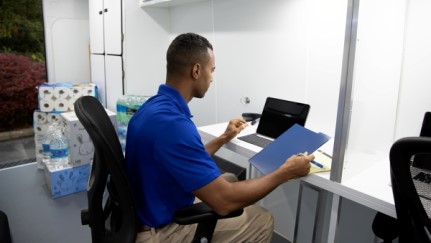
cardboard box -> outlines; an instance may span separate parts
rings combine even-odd
[[[75,167],[68,165],[62,168],[56,168],[50,165],[44,164],[45,177],[48,188],[52,197],[52,198],[56,198],[86,190],[91,167],[91,164],[87,164]]]
[[[66,112],[61,114],[62,118],[65,123],[65,135],[69,141],[69,164],[73,166],[77,166],[91,163],[93,157],[94,151],[94,147],[89,135],[77,117],[74,111]],[[106,110],[114,126],[114,129],[116,126],[116,116],[115,112],[110,111]]]

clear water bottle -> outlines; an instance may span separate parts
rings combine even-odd
[[[64,134],[64,127],[60,125],[58,125],[56,129],[55,128],[49,145],[50,153],[50,163],[54,168],[59,169],[63,168],[68,165],[68,154],[69,146],[67,137]]]
[[[58,129],[59,124],[54,122],[49,125],[47,131],[44,136],[44,138],[42,144],[42,162],[48,165],[49,164],[50,164],[51,153],[50,150],[50,143],[51,141],[55,130]]]

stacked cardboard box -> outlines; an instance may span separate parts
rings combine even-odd
[[[46,83],[38,87],[38,91],[39,109],[34,112],[33,126],[35,135],[36,157],[38,168],[43,169],[44,167],[42,159],[43,155],[42,143],[46,137],[46,133],[50,124],[54,122],[62,123],[61,113],[65,112],[72,111],[74,103],[78,98],[85,95],[89,95],[97,97],[97,88],[95,84],[91,83],[78,84],[66,83],[56,83],[50,84]]]
[[[39,168],[44,169],[47,186],[52,197],[56,198],[78,192],[86,189],[93,156],[93,146],[88,135],[76,117],[74,110],[74,102],[81,96],[89,95],[97,97],[97,89],[95,85],[91,83],[85,84],[57,83],[53,84],[44,84],[38,87],[39,95],[39,110],[34,111],[34,126],[37,163]],[[59,166],[43,163],[43,151],[42,144],[45,139],[48,128],[53,122],[57,122],[61,124],[65,127],[65,135],[69,142],[68,158],[69,162],[67,165]],[[111,112],[110,115],[115,123],[115,113]]]
[[[87,187],[87,183],[94,154],[94,147],[88,133],[78,119],[74,111],[61,113],[61,117],[65,125],[65,135],[68,139],[69,143],[69,163],[67,167],[58,168],[49,165],[45,165],[45,173],[46,181],[52,196],[54,198],[85,190]],[[113,111],[106,110],[115,128],[116,125],[116,121],[115,119],[116,115]]]
[[[69,164],[73,166],[78,166],[91,163],[93,158],[94,150],[93,144],[87,132],[79,120],[74,111],[70,111],[72,112],[67,112],[60,114],[65,124],[65,134],[69,141]],[[115,128],[116,126],[116,113],[106,110],[107,113],[110,118]]]

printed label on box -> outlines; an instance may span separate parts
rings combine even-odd
[[[73,167],[69,166],[64,168],[57,169],[49,165],[45,165],[45,177],[48,188],[51,194],[52,198],[56,198],[78,192],[86,190],[89,176],[90,172],[91,164],[87,164],[81,166]]]
[[[94,152],[94,147],[89,135],[78,119],[74,111],[62,113],[61,115],[66,124],[65,135],[69,141],[69,163],[73,166],[77,166],[85,164],[91,163],[93,158]],[[113,123],[114,127],[116,126],[115,113],[108,110],[106,110]]]

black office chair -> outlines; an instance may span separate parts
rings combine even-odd
[[[124,166],[125,164],[124,156],[115,130],[104,108],[96,98],[91,96],[83,96],[76,101],[74,106],[77,117],[87,131],[94,145],[95,151],[87,190],[88,202],[88,208],[81,211],[81,220],[83,225],[89,225],[91,229],[92,242],[115,243],[119,242],[126,243],[131,243],[135,242],[139,223],[137,217],[135,210],[133,194],[126,175]],[[185,225],[198,223],[197,229],[192,242],[199,242],[203,239],[210,243],[218,219],[238,216],[242,214],[242,209],[224,217],[218,215],[203,203],[198,203],[176,211],[174,218],[174,222]],[[106,187],[108,196],[104,196]]]
[[[431,171],[423,168],[414,166],[413,161],[414,155],[425,153],[431,153],[431,138],[427,137],[410,137],[400,139],[393,144],[390,151],[390,157],[391,179],[399,232],[399,242],[431,242],[431,222],[430,218],[431,214]],[[431,160],[427,162],[431,164]]]
[[[395,239],[399,236],[399,229],[398,221],[394,218],[379,212],[377,212],[372,225],[373,232],[380,238],[383,239],[383,243],[388,243]],[[423,153],[419,153],[412,157],[412,166],[418,168],[424,169],[431,170],[431,154]],[[431,112],[425,112],[419,137],[431,137]]]

